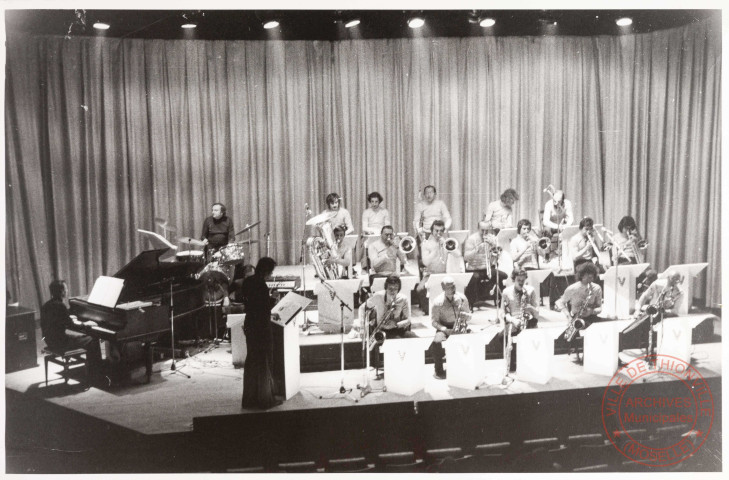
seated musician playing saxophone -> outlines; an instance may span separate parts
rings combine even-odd
[[[598,277],[598,271],[596,266],[591,262],[584,262],[576,268],[576,277],[577,281],[569,286],[565,291],[561,298],[556,301],[557,308],[569,319],[579,318],[583,320],[586,329],[590,324],[601,320],[598,316],[602,309],[602,302],[603,300],[601,287],[595,282]]]
[[[431,234],[429,238],[422,243],[422,260],[424,267],[423,277],[421,282],[415,288],[421,310],[428,315],[428,301],[426,284],[431,274],[444,273],[457,273],[448,271],[447,266],[455,264],[452,262],[448,262],[448,255],[453,255],[460,258],[462,255],[458,249],[450,252],[446,251],[445,246],[445,233],[446,227],[444,222],[440,220],[435,220],[431,226]]]
[[[369,321],[369,334],[371,338],[379,325],[379,331],[384,333],[384,339],[397,338],[410,338],[415,336],[411,331],[411,322],[409,316],[409,298],[400,292],[402,285],[400,278],[396,275],[389,275],[385,281],[385,290],[373,293],[359,308],[359,321],[354,321],[360,329],[364,321]],[[373,357],[373,366],[380,368],[379,347],[377,347],[376,353]],[[362,341],[366,341],[364,335]]]
[[[437,331],[429,349],[434,359],[435,367],[434,377],[438,379],[446,379],[446,374],[444,366],[445,351],[442,344],[452,333],[466,333],[467,322],[471,315],[469,303],[465,295],[456,292],[456,285],[454,279],[450,277],[444,277],[441,283],[443,292],[433,300],[431,315],[432,325]]]
[[[472,308],[476,302],[495,299],[497,293],[495,289],[497,277],[500,291],[504,290],[504,282],[507,277],[505,272],[498,270],[498,261],[499,249],[495,235],[489,233],[491,228],[488,222],[480,221],[478,231],[470,235],[464,242],[464,258],[466,262],[466,272],[474,272],[464,292]]]
[[[649,306],[655,307],[657,311],[661,312],[664,317],[674,317],[678,315],[678,308],[682,293],[678,286],[683,280],[679,272],[675,271],[669,271],[664,278],[656,280],[649,286],[636,302],[636,316],[646,311]]]

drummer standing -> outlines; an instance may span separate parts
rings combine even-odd
[[[206,248],[208,254],[211,255],[217,252],[220,248],[235,240],[233,220],[226,215],[226,207],[221,203],[214,203],[212,206],[212,216],[207,217],[203,224],[201,238]]]
[[[321,214],[326,214],[330,217],[326,220],[331,224],[332,229],[338,227],[343,227],[346,235],[353,233],[354,229],[352,222],[350,213],[344,208],[340,206],[341,198],[337,193],[331,193],[326,196],[326,201],[328,208]]]

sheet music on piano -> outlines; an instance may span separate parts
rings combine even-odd
[[[95,282],[91,292],[88,297],[87,301],[90,303],[103,306],[110,308],[114,308],[118,301],[124,285],[124,280],[116,277],[100,276]]]

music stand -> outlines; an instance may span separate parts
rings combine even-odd
[[[382,392],[386,391],[386,387],[379,389],[373,389],[370,384],[369,372],[370,366],[370,351],[371,353],[369,334],[369,314],[374,308],[367,308],[365,304],[365,309],[363,317],[361,319],[365,327],[364,340],[363,345],[365,349],[365,354],[366,358],[364,372],[364,385],[357,384],[356,388],[360,390],[360,396],[364,397],[368,394],[374,392]]]

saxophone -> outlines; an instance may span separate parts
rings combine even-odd
[[[584,320],[581,318],[585,308],[589,302],[590,299],[593,293],[591,283],[588,286],[588,294],[578,313],[572,317],[568,317],[570,322],[568,327],[564,333],[564,338],[567,342],[571,342],[574,338],[579,330],[584,329],[586,325]]]
[[[455,323],[453,327],[453,332],[457,334],[470,333],[470,329],[467,324],[468,320],[472,314],[461,311],[462,301],[459,305],[459,312]]]
[[[383,318],[376,326],[370,334],[367,344],[370,350],[373,350],[375,346],[383,344],[386,338],[386,335],[384,331],[382,331],[384,324],[391,320],[394,313],[395,307],[395,300],[394,298]],[[371,312],[375,312],[374,308]]]
[[[526,311],[527,301],[526,287],[524,287],[520,299],[520,308],[522,320],[522,328],[526,328],[528,321],[532,319],[532,314]]]

